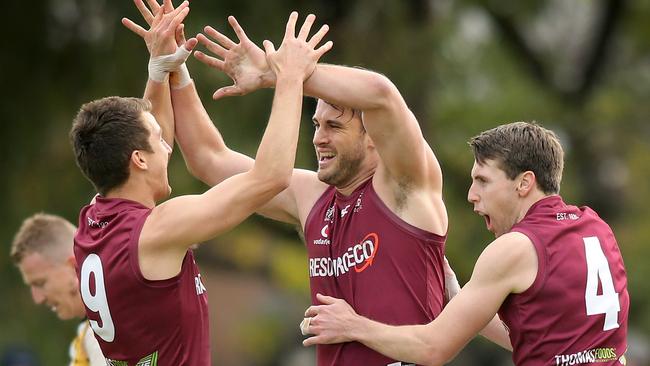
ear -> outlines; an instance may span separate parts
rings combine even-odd
[[[148,168],[146,157],[144,153],[142,151],[138,150],[134,150],[131,155],[131,159],[130,160],[133,165],[137,168],[143,170],[147,170]]]
[[[374,141],[372,139],[367,132],[366,134],[365,132],[364,137],[367,141],[367,147],[370,149],[375,149]]]
[[[533,171],[526,171],[521,174],[519,180],[517,184],[516,189],[520,197],[525,197],[535,188],[536,184],[536,177]]]

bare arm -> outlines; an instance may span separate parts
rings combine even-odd
[[[359,316],[342,300],[320,296],[319,299],[327,305],[311,306],[305,314],[313,317],[308,331],[316,335],[303,341],[304,345],[335,343],[356,340],[394,359],[426,365],[440,365],[452,359],[464,346],[473,337],[492,320],[505,298],[511,293],[522,293],[534,282],[537,270],[537,257],[532,244],[523,234],[511,233],[501,237],[487,247],[478,259],[471,279],[460,292],[434,321],[426,325],[404,326],[388,326]]]
[[[207,113],[193,85],[189,85],[183,88],[172,89],[172,100],[176,126],[176,136],[190,173],[208,185],[215,185],[236,174],[249,170],[253,165],[253,159],[229,148]],[[227,94],[234,95],[243,95],[252,90],[244,89],[252,83],[263,80],[264,76],[256,76],[257,80],[245,79],[253,73],[239,71],[257,67],[264,67],[273,77],[275,84],[275,73],[270,70],[263,51],[253,44],[232,16],[229,19],[237,34],[239,43],[235,43],[209,26],[205,28],[206,33],[223,41],[223,47],[209,40],[206,36],[200,34],[196,37],[210,50],[224,60],[209,56],[197,51],[196,57],[225,72],[233,78],[235,84],[218,90],[215,94],[215,99]],[[279,194],[256,212],[271,218],[297,225],[301,224],[301,218],[306,217],[308,210],[304,207],[311,207],[311,203],[325,189],[325,185],[319,181],[314,173],[306,170],[293,170],[290,187]],[[329,29],[324,25],[315,35],[313,39],[321,39]]]
[[[338,105],[342,105],[362,111],[364,126],[375,144],[388,174],[395,180],[406,179],[408,183],[420,187],[432,185],[438,190],[442,190],[442,181],[440,168],[430,148],[424,139],[417,121],[394,84],[386,77],[378,73],[362,69],[335,65],[319,64],[314,73],[305,84],[305,93]]]
[[[174,117],[171,103],[169,85],[169,73],[180,66],[198,41],[194,39],[185,42],[184,36],[181,43],[177,36],[182,30],[182,22],[189,12],[189,2],[183,2],[178,8],[174,9],[170,0],[164,0],[164,4],[160,6],[154,1],[149,2],[152,7],[151,11],[145,6],[142,0],[135,0],[136,6],[151,29],[146,30],[127,18],[122,19],[123,25],[136,34],[143,38],[150,54],[149,67],[149,76],[143,98],[149,100],[152,105],[152,113],[161,127],[163,138],[169,146],[173,148],[174,132]],[[186,52],[177,52],[179,47],[184,47]]]
[[[386,204],[408,223],[442,235],[447,232],[447,218],[442,196],[442,175],[440,166],[432,150],[424,139],[418,123],[395,86],[385,77],[377,73],[356,68],[332,65],[319,64],[305,84],[305,94],[317,97],[332,103],[362,111],[364,125],[382,159],[374,176],[375,188]],[[242,41],[243,30],[234,18],[230,16],[229,21],[241,41],[238,45],[224,35],[210,28],[206,28],[206,33],[217,41],[213,41],[204,36],[198,36],[199,41],[218,57],[214,57],[201,53],[195,53],[196,58],[214,68],[227,73],[234,81],[234,85],[215,91],[214,98],[248,93],[260,88],[273,86],[273,76],[259,60],[259,49],[250,40]],[[398,201],[398,197],[406,197],[405,205]],[[399,206],[410,208],[401,212]]]
[[[332,47],[330,42],[317,49],[315,48],[321,38],[306,40],[314,16],[308,18],[297,37],[295,35],[296,12],[292,14],[287,25],[287,30],[281,47],[277,52],[269,41],[265,45],[268,60],[278,76],[273,105],[268,125],[259,147],[254,165],[249,171],[234,176],[215,186],[202,195],[184,196],[172,199],[155,208],[145,223],[140,239],[140,247],[147,247],[149,251],[169,250],[176,254],[171,257],[183,259],[181,254],[192,244],[207,240],[229,229],[238,224],[262,205],[287,187],[292,173],[298,136],[298,130],[302,104],[302,85],[304,80],[311,72],[317,60]]]
[[[488,324],[488,325],[478,333],[496,344],[508,350],[512,351],[512,348],[507,330],[497,314]],[[446,257],[445,256],[443,265],[445,278],[445,296],[447,303],[459,293],[461,289],[455,273],[451,267]]]

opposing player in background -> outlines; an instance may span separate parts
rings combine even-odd
[[[171,194],[167,178],[167,165],[173,142],[173,119],[169,98],[169,84],[166,77],[159,81],[150,77],[144,99],[112,97],[94,101],[83,106],[74,121],[71,138],[78,165],[99,193],[94,203],[81,209],[79,231],[75,237],[75,255],[79,268],[81,293],[91,325],[110,364],[210,366],[207,295],[190,246],[214,237],[238,224],[288,185],[294,162],[302,102],[302,84],[312,72],[318,59],[331,48],[331,41],[316,49],[326,32],[318,32],[308,41],[311,23],[306,21],[297,37],[295,33],[296,13],[290,16],[281,47],[276,51],[272,43],[265,43],[267,61],[278,77],[271,115],[254,164],[249,171],[234,176],[200,195],[180,196],[156,205]],[[174,37],[188,10],[187,2],[172,10],[170,1],[166,1],[163,8],[154,15],[149,32],[139,28],[151,54],[150,73],[178,67],[189,53],[196,41],[191,39],[179,48]],[[157,62],[159,57],[166,57],[167,65]]]
[[[400,327],[384,325],[357,314],[344,300],[318,295],[323,305],[310,307],[305,315],[312,318],[308,330],[316,335],[304,341],[305,345],[358,341],[391,357],[427,365],[440,365],[451,359],[497,312],[508,328],[515,365],[625,365],[629,300],[625,268],[616,240],[609,226],[591,208],[566,205],[559,195],[563,166],[563,150],[554,132],[532,123],[519,122],[500,126],[482,133],[469,141],[475,157],[468,199],[474,206],[474,211],[485,218],[487,228],[497,236],[480,255],[470,280],[437,318],[431,324]]]
[[[75,271],[75,263],[73,251],[73,239],[76,227],[62,217],[43,213],[38,213],[24,220],[12,243],[10,255],[13,261],[19,269],[26,285],[30,287],[33,303],[47,305],[62,320],[67,320],[75,318],[84,319],[86,315],[79,291],[79,284]],[[104,366],[106,363],[88,322],[83,320],[77,328],[77,334],[69,347],[70,366]]]

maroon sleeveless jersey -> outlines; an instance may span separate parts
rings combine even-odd
[[[305,237],[308,255],[312,303],[317,305],[316,292],[346,300],[358,314],[380,322],[394,325],[423,324],[430,322],[441,312],[444,300],[444,283],[443,262],[445,238],[410,225],[396,216],[378,197],[369,178],[349,196],[342,195],[332,186],[326,190],[313,207],[305,223]],[[400,364],[356,342],[317,346],[318,366],[343,365],[377,365]]]
[[[153,281],[145,279],[140,271],[138,259],[138,246],[141,228],[152,210],[136,202],[122,199],[109,199],[97,197],[96,203],[83,208],[80,214],[78,230],[74,240],[74,253],[76,258],[81,294],[91,326],[109,365],[128,366],[140,365],[175,366],[210,366],[209,331],[207,295],[191,250],[187,251],[179,274],[171,279]]]
[[[627,325],[629,301],[625,268],[616,240],[609,226],[591,208],[566,205],[558,195],[544,198],[533,205],[521,222],[515,225],[511,230],[525,235],[532,241],[538,256],[538,272],[535,280],[529,289],[520,294],[512,294],[503,302],[498,314],[509,329],[513,350],[513,360],[516,365],[620,365],[619,358],[623,357],[627,347]]]

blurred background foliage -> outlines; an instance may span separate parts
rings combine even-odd
[[[417,117],[443,168],[450,226],[447,254],[462,283],[466,281],[481,250],[492,238],[466,201],[472,157],[466,143],[471,136],[502,123],[533,119],[558,132],[567,151],[563,193],[566,201],[593,206],[613,227],[626,261],[632,303],[629,323],[632,365],[649,364],[648,337],[650,333],[650,266],[645,262],[649,255],[650,149],[650,2],[646,0],[536,0],[518,1],[478,0],[279,0],[271,1],[227,0],[215,1],[193,0],[185,32],[192,36],[208,24],[232,36],[225,17],[235,15],[254,42],[270,39],[279,45],[289,11],[314,12],[321,23],[329,23],[334,47],[323,61],[369,68],[384,73],[397,85]],[[3,85],[0,160],[0,199],[3,219],[0,223],[0,355],[13,349],[32,350],[42,365],[63,365],[76,322],[61,322],[45,308],[36,308],[8,256],[11,240],[22,219],[40,210],[60,214],[75,223],[79,209],[94,193],[75,165],[67,135],[73,117],[82,103],[108,95],[141,96],[146,78],[147,51],[142,41],[119,24],[123,15],[143,24],[131,1],[83,0],[6,1],[0,76]],[[210,298],[214,365],[314,365],[313,349],[303,349],[297,325],[309,300],[305,249],[293,228],[254,216],[235,230],[200,247],[198,257]],[[227,77],[191,59],[188,63],[204,103],[231,148],[253,156],[270,111],[272,92],[266,90],[242,97],[213,102],[210,95],[216,88],[231,83]],[[509,354],[479,339],[458,355],[453,365],[510,365]],[[202,192],[207,188],[189,175],[178,151],[170,164],[169,174],[175,195]],[[296,166],[311,169],[316,167],[311,139],[314,102],[307,99]]]

